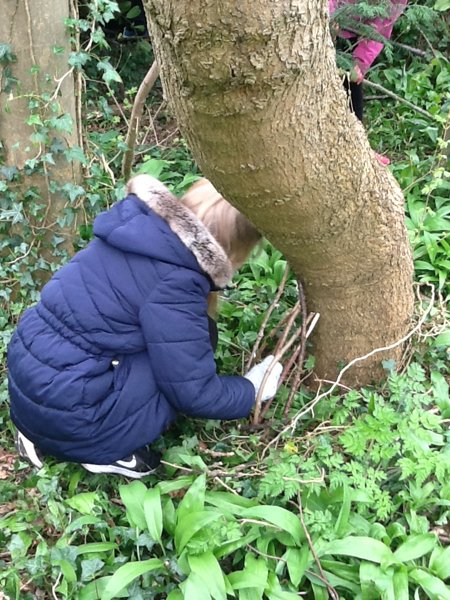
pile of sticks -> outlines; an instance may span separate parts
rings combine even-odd
[[[302,382],[303,367],[306,350],[306,341],[313,330],[320,316],[319,313],[308,313],[304,291],[302,284],[298,280],[299,299],[293,307],[273,329],[266,334],[266,328],[272,313],[277,306],[284,291],[289,273],[289,266],[287,265],[281,282],[274,300],[266,312],[249,359],[246,365],[246,371],[258,361],[264,350],[273,340],[278,339],[272,352],[274,359],[266,373],[256,399],[252,420],[252,425],[260,425],[265,418],[274,398],[262,405],[261,397],[264,385],[272,369],[277,362],[284,362],[284,367],[280,379],[279,385],[290,386],[289,395],[283,411],[283,416],[287,417],[291,408],[294,398]]]

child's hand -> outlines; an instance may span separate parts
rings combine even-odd
[[[350,73],[350,81],[359,84],[357,85],[361,84],[364,79],[364,75],[360,67],[357,63],[355,63]]]
[[[272,364],[274,359],[274,355],[269,355],[260,363],[251,368],[249,372],[244,377],[251,381],[255,388],[255,397],[258,395],[262,382],[267,371]],[[282,363],[276,362],[271,369],[262,391],[262,401],[266,401],[273,397],[276,393],[278,388],[278,384],[282,370]]]

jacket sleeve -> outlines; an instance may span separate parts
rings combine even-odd
[[[357,45],[353,52],[353,57],[359,66],[364,76],[365,75],[385,45],[377,40],[363,39]],[[404,10],[408,0],[393,0],[389,17],[385,18],[379,18],[375,19],[369,23],[376,31],[386,39],[390,39],[393,29],[394,24]]]
[[[175,410],[190,416],[215,419],[237,419],[248,415],[255,401],[255,388],[251,382],[240,376],[218,376],[209,334],[206,297],[209,291],[209,284],[205,276],[188,269],[174,269],[155,289],[140,311],[140,320],[153,373],[157,386]]]

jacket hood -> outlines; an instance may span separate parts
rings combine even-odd
[[[224,250],[194,213],[186,207],[159,181],[149,175],[138,175],[130,180],[127,185],[128,197],[116,204],[108,211],[100,214],[94,221],[94,234],[109,244],[123,251],[145,255],[166,262],[177,262],[194,269],[197,263],[217,287],[224,287],[232,277],[232,266]],[[137,197],[142,202],[137,202],[133,196]]]

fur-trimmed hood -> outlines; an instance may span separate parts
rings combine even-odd
[[[128,196],[124,201],[116,204],[108,211],[99,215],[94,222],[94,234],[111,245],[121,250],[146,255],[164,262],[179,261],[180,265],[198,269],[198,265],[209,276],[215,286],[219,288],[225,287],[232,277],[233,271],[231,263],[222,247],[192,211],[186,207],[158,180],[148,175],[138,175],[130,180],[127,185]],[[170,235],[165,226],[162,235],[158,235],[157,240],[153,237],[149,215],[143,207],[140,211],[135,202],[129,203],[134,196],[140,199],[154,214],[163,219],[175,236]],[[153,218],[154,231],[161,229],[160,221]]]
[[[193,212],[186,207],[158,180],[148,175],[142,174],[134,177],[127,183],[127,193],[136,195],[140,199],[152,210],[167,222],[172,231],[178,236],[183,243],[195,256],[200,266],[210,277],[218,287],[224,287],[232,277],[232,266],[224,250]]]

